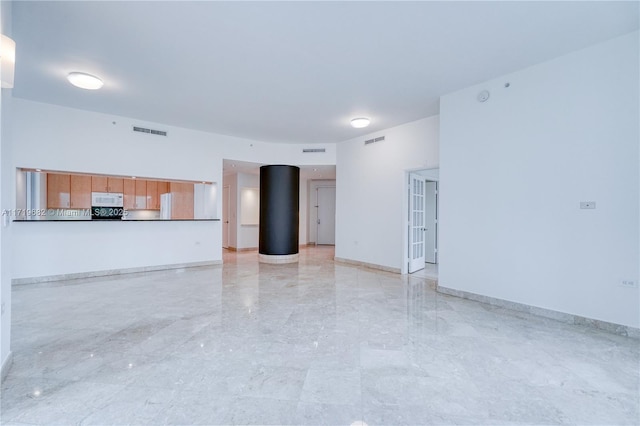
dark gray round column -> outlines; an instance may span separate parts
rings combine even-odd
[[[298,261],[299,245],[299,183],[300,169],[294,166],[282,165],[270,165],[260,167],[260,207],[259,242],[259,256],[260,262],[269,263],[292,263]]]

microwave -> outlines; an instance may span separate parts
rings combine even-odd
[[[91,214],[92,220],[121,220],[125,213],[123,205],[123,193],[106,193],[92,192],[92,203]]]
[[[122,193],[110,193],[96,192],[92,192],[92,206],[109,207],[122,207],[124,206]]]

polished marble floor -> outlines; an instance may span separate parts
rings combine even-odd
[[[574,424],[611,425],[639,423],[639,341],[435,293],[432,280],[333,263],[332,247],[303,249],[298,265],[258,265],[256,253],[225,254],[225,266],[16,286],[13,291],[13,367],[2,385],[0,418],[3,424],[182,424],[424,425],[429,424]]]

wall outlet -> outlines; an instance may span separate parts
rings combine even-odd
[[[620,283],[621,286],[632,288],[636,288],[637,286],[637,281],[633,280],[621,280]]]
[[[580,209],[595,209],[596,207],[596,202],[594,201],[583,201],[581,202],[580,203]]]

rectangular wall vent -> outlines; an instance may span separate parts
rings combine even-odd
[[[156,130],[152,129],[134,126],[133,127],[133,131],[138,132],[145,133],[162,136],[167,136],[167,132],[165,131]]]
[[[385,136],[381,136],[381,137],[374,138],[367,140],[365,140],[364,144],[367,145],[377,142],[383,141],[385,140]]]
[[[324,148],[311,148],[307,149],[303,149],[302,152],[305,153],[322,153],[326,152],[326,149]]]

